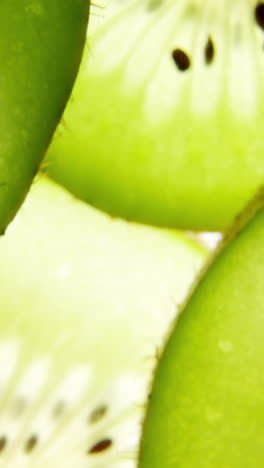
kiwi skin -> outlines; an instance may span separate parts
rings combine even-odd
[[[170,468],[178,466],[185,468],[222,468],[226,467],[239,468],[257,468],[263,464],[262,432],[264,412],[264,402],[262,389],[264,382],[263,346],[264,330],[263,320],[264,310],[263,294],[264,236],[264,228],[263,189],[256,199],[239,219],[236,234],[230,233],[229,242],[225,245],[194,291],[190,298],[170,336],[156,370],[149,405],[144,424],[139,461],[139,468]]]
[[[1,65],[0,98],[1,109],[0,130],[1,153],[0,166],[0,232],[3,232],[21,204],[38,169],[71,92],[79,65],[85,40],[89,11],[89,0],[40,0],[36,2],[25,0],[2,0],[0,7],[0,61]]]
[[[106,10],[100,25],[90,29],[89,50],[84,58],[83,66],[74,90],[74,99],[69,103],[65,115],[66,127],[61,127],[50,148],[48,160],[50,175],[68,188],[79,197],[114,215],[146,223],[200,230],[225,231],[263,181],[264,173],[263,157],[264,151],[263,126],[264,119],[263,2],[229,2],[228,7],[221,1],[174,2],[167,0],[157,2],[129,0],[122,2],[113,0]]]
[[[143,410],[146,388],[154,362],[155,348],[159,346],[163,336],[178,309],[177,304],[183,300],[190,285],[205,259],[206,251],[181,233],[147,227],[112,218],[77,200],[55,183],[45,178],[40,178],[34,184],[24,204],[0,241],[0,311],[0,376],[1,382],[0,405],[0,465],[9,462],[11,466],[58,467],[59,462],[65,468],[89,466],[122,467],[133,465]]]

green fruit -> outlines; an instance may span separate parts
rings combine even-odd
[[[0,318],[0,465],[16,468],[38,468],[131,467],[135,461],[135,454],[147,385],[154,362],[155,351],[193,280],[204,261],[205,252],[191,240],[179,233],[130,224],[118,219],[113,219],[82,203],[48,180],[39,180],[33,187],[21,210],[0,241],[0,308],[2,312]]]
[[[264,177],[264,64],[263,53],[264,31],[264,2],[251,1],[193,0],[174,1],[166,0],[112,0],[105,12],[105,18],[90,29],[89,46],[73,95],[65,114],[66,125],[61,127],[49,151],[49,173],[79,197],[115,215],[147,223],[201,230],[224,230],[262,182]]]
[[[154,383],[144,427],[139,468],[258,468],[263,465],[264,371],[264,212],[262,208],[225,249],[219,255],[199,284],[183,312],[166,346],[160,362],[157,367]]]
[[[60,119],[71,90],[77,72],[85,39],[89,9],[89,0],[1,0],[0,7],[0,62],[1,66],[0,87],[0,232],[3,232],[22,202],[45,153],[54,131]]]

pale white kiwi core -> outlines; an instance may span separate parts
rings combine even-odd
[[[181,234],[137,225],[112,218],[78,201],[50,181],[44,179],[33,185],[32,192],[0,243],[0,466],[14,468],[71,467],[132,468],[135,464],[143,407],[146,401],[147,386],[155,360],[155,349],[160,345],[168,327],[204,259],[204,252]]]

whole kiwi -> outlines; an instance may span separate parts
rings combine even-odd
[[[161,360],[157,367],[144,426],[140,455],[139,468],[258,468],[263,465],[263,434],[264,400],[263,392],[264,378],[264,303],[263,299],[264,283],[264,214],[263,193],[256,203],[257,211],[254,203],[245,214],[251,218],[221,252],[202,279],[184,308],[164,350]],[[244,224],[243,216],[240,220],[240,225]],[[258,207],[260,200],[262,209]]]
[[[0,61],[1,65],[0,88],[0,232],[3,232],[21,204],[26,194],[43,157],[69,97],[78,69],[86,33],[89,9],[89,0],[40,0],[36,1],[22,0],[0,0]]]

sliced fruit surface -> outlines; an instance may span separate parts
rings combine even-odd
[[[144,427],[140,457],[139,468],[257,468],[263,465],[263,429],[264,407],[263,387],[264,383],[264,363],[263,358],[264,344],[264,211],[263,208],[222,252],[199,284],[186,307],[181,314],[177,325],[170,338],[157,368]]]
[[[0,60],[1,66],[0,89],[0,233],[4,230],[23,201],[43,157],[69,97],[78,68],[85,39],[89,9],[89,0],[18,0],[1,0],[0,7]]]
[[[13,467],[77,467],[115,467],[130,468],[135,466],[140,427],[149,378],[156,358],[155,353],[190,286],[207,256],[202,248],[182,234],[138,225],[112,218],[77,200],[52,181],[42,179],[33,184],[31,192],[14,221],[9,226],[5,236],[0,239],[0,321],[0,465]]]
[[[264,103],[264,2],[251,1],[151,0],[111,0],[102,17],[91,25],[88,48],[72,99],[65,113],[65,125],[61,126],[49,152],[49,173],[81,198],[115,215],[147,223],[201,230],[218,231],[226,228],[263,181],[264,173],[264,141],[263,137]]]

